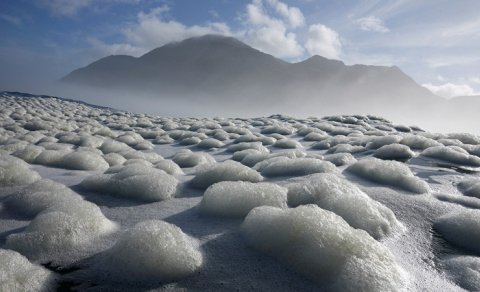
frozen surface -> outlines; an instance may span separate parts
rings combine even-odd
[[[243,217],[247,215],[249,211],[256,207],[265,205],[283,208],[287,208],[287,189],[272,183],[255,183],[239,181],[224,181],[212,185],[204,192],[200,207],[201,211],[207,214],[219,216],[232,217]]]
[[[55,275],[51,272],[41,266],[30,263],[27,258],[16,252],[11,250],[0,249],[0,291],[23,291],[27,292],[44,291],[51,291],[55,286]]]
[[[395,161],[385,161],[375,158],[368,158],[355,163],[347,168],[347,171],[366,179],[376,182],[404,189],[414,193],[425,193],[429,191],[428,184],[417,177],[416,178],[411,171],[405,164]]]
[[[331,212],[321,209],[313,204],[286,210],[273,207],[257,207],[250,212],[241,226],[249,245],[263,252],[269,253],[292,265],[296,269],[331,290],[354,291],[395,291],[400,290],[406,286],[408,281],[408,276],[396,262],[393,255],[384,247],[364,232],[351,227],[340,217]]]
[[[201,268],[203,258],[197,241],[187,235],[178,227],[172,224],[158,220],[142,221],[124,232],[112,247],[96,257],[92,269],[102,277],[103,276],[105,281],[148,284],[152,283],[165,283],[181,279],[190,275]]]
[[[335,174],[315,174],[298,183],[289,186],[288,197],[288,201],[289,205],[294,207],[300,205],[313,203],[324,209],[329,210],[340,216],[353,227],[365,230],[373,237],[379,239],[389,235],[395,230],[400,230],[400,225],[392,211],[380,203],[373,200],[355,185]]]
[[[0,258],[2,285],[17,285],[18,290],[39,290],[37,285],[55,291],[371,291],[451,291],[478,290],[479,222],[480,199],[478,194],[480,139],[472,134],[436,134],[408,125],[396,125],[382,118],[368,115],[297,118],[280,115],[255,118],[209,118],[165,117],[119,111],[53,98],[0,92],[0,249],[10,255]],[[2,286],[0,290],[12,291],[11,286]]]

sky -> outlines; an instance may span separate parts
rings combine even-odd
[[[85,66],[102,57],[114,54],[122,54],[138,56],[167,43],[209,33],[233,36],[259,50],[290,62],[298,62],[315,55],[341,60],[347,64],[363,64],[397,66],[416,81],[440,96],[447,97],[480,94],[480,19],[480,1],[474,0],[296,0],[249,0],[70,0],[7,0],[0,3],[0,90],[33,91],[41,85],[57,80],[77,68]]]

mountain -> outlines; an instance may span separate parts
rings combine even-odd
[[[345,113],[364,113],[379,114],[402,121],[404,116],[415,114],[422,116],[425,112],[424,107],[445,107],[446,101],[418,84],[397,67],[358,65],[347,65],[337,60],[330,60],[320,56],[314,56],[299,63],[290,63],[259,51],[234,38],[216,35],[205,35],[167,44],[138,57],[119,55],[106,57],[74,71],[61,79],[62,83],[79,85],[136,96],[147,95],[158,100],[166,99],[187,104],[191,101],[212,111],[232,115],[250,115],[281,113],[300,115],[317,115]],[[162,105],[169,107],[168,102]]]

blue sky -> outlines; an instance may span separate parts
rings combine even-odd
[[[207,33],[216,33],[234,36],[260,50],[291,62],[300,61],[316,54],[341,60],[348,64],[396,65],[418,82],[440,95],[447,97],[458,95],[473,95],[480,92],[480,49],[480,1],[472,0],[447,1],[443,0],[344,0],[338,1],[316,0],[252,0],[248,1],[230,0],[155,0],[18,0],[0,2],[0,90],[29,90],[37,84],[55,80],[75,69],[106,55],[117,54],[140,55],[154,48],[169,42]]]

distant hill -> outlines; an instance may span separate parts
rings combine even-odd
[[[119,55],[106,57],[74,71],[61,79],[61,83],[93,89],[100,96],[113,91],[113,97],[125,96],[121,107],[142,111],[154,112],[153,107],[182,115],[194,114],[240,116],[254,116],[281,113],[299,116],[338,114],[378,114],[397,121],[415,121],[425,127],[434,129],[444,122],[447,127],[459,122],[454,117],[466,108],[471,111],[469,99],[458,99],[466,102],[448,101],[435,95],[417,83],[397,67],[358,65],[346,65],[341,61],[315,56],[298,63],[290,63],[259,51],[234,38],[216,35],[205,35],[167,44],[138,57]],[[109,104],[118,107],[109,96]]]

